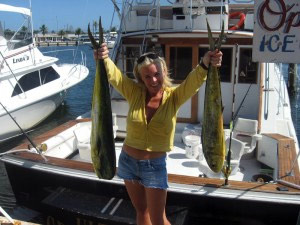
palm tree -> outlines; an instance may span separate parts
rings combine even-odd
[[[93,23],[93,30],[94,36],[97,31],[98,23],[99,22],[95,21]]]
[[[77,35],[79,39],[79,35],[83,32],[82,31],[81,28],[77,28],[75,31],[75,35]]]
[[[63,39],[64,34],[65,36],[65,31],[62,29],[58,32],[58,36],[59,34]]]
[[[46,25],[43,24],[40,28],[41,33],[42,31],[42,33],[44,37],[47,32],[48,34],[48,27],[47,29]]]

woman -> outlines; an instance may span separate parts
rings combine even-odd
[[[172,87],[165,61],[155,53],[146,53],[139,57],[135,64],[134,71],[137,82],[122,75],[120,71],[110,59],[108,55],[109,52],[105,42],[98,51],[94,53],[94,58],[103,59],[107,71],[108,79],[115,89],[119,91],[129,103],[129,109],[127,119],[127,135],[119,159],[117,175],[124,180],[129,195],[137,213],[137,224],[140,225],[168,225],[170,224],[166,217],[165,210],[168,184],[167,183],[166,156],[166,152],[171,151],[173,144],[176,121],[176,117],[179,107],[187,100],[196,93],[201,85],[205,81],[209,64],[217,67],[221,66],[222,55],[221,51],[207,52],[201,62],[187,77],[178,87]]]

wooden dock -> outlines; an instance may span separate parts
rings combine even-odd
[[[9,222],[9,220],[8,220],[4,217],[0,216],[0,224],[3,225],[40,225],[36,223],[27,222],[18,220],[14,220],[14,223]]]
[[[58,42],[36,42],[36,45],[39,47],[54,46],[76,46],[78,45],[78,41],[62,41]]]

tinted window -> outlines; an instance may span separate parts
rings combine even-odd
[[[254,62],[252,62],[252,51],[251,49],[241,48],[240,51],[239,73],[238,80],[239,83],[256,83],[257,81],[257,75],[258,63]]]
[[[28,91],[37,87],[41,85],[41,84],[45,84],[59,78],[59,74],[51,67],[47,67],[49,68],[45,68],[40,71],[41,75],[41,80],[38,71],[35,71],[31,73],[25,75],[18,80],[19,86],[17,83],[16,85],[13,92],[12,96],[14,96],[22,93],[22,91],[20,87],[21,86],[24,92]]]
[[[42,69],[40,72],[41,76],[41,83],[44,84],[45,84],[59,78],[59,74],[51,67],[47,67],[49,68]]]
[[[38,71],[37,71],[27,74],[20,78],[18,82],[21,86],[24,92],[28,91],[29,90],[33,89],[39,86],[40,86],[40,82],[39,75]],[[13,92],[12,96],[18,95],[19,94],[23,92],[17,83],[16,85]]]
[[[220,72],[221,83],[222,82],[231,82],[231,75],[232,57],[232,48],[221,48],[221,50],[223,54],[222,61],[222,65],[219,70]],[[200,60],[202,56],[203,57],[206,52],[207,50],[208,52],[208,48],[199,48],[199,58]]]
[[[170,50],[170,68],[169,66],[170,73],[170,77],[174,80],[184,80],[189,73],[191,72],[192,68],[192,47],[171,47]]]
[[[139,51],[140,53],[139,47],[126,47],[126,59],[125,66],[126,64],[125,73],[126,75],[131,78],[134,78],[133,71],[135,61],[138,56],[139,58]]]

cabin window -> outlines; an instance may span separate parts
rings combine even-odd
[[[45,84],[57,79],[60,77],[58,73],[51,67],[47,67],[49,68],[45,68],[40,71],[41,79],[41,84]]]
[[[169,63],[170,77],[175,81],[179,81],[184,80],[191,71],[192,69],[192,47],[170,47],[170,65]]]
[[[135,78],[133,72],[134,65],[135,61],[140,54],[140,50],[139,47],[126,47],[126,51],[125,53],[126,57],[125,62],[125,66],[126,66],[124,74],[125,74],[130,78],[134,79]]]
[[[49,67],[41,70],[39,76],[39,71],[35,71],[31,73],[25,75],[18,80],[18,83],[21,85],[19,86],[17,83],[12,93],[12,97],[14,96],[22,93],[20,86],[21,86],[24,92],[25,92],[57,79],[60,77],[58,73],[51,67]]]
[[[221,50],[223,54],[222,61],[222,65],[219,70],[220,72],[220,78],[221,82],[231,82],[231,75],[232,57],[232,52],[233,52],[232,48],[224,47]],[[208,48],[201,47],[200,49],[199,47],[199,59],[201,59],[208,50]]]
[[[37,87],[40,86],[40,82],[39,73],[38,71],[34,71],[34,72],[27,74],[22,77],[18,80],[19,86],[17,83],[16,85],[13,92],[12,97],[16,95],[21,94],[22,92],[21,87],[20,89],[19,84],[22,88],[24,92],[28,91]]]
[[[240,51],[239,71],[238,78],[238,82],[241,83],[257,83],[257,77],[258,63],[254,62],[252,62],[252,50],[248,48],[241,48]]]

